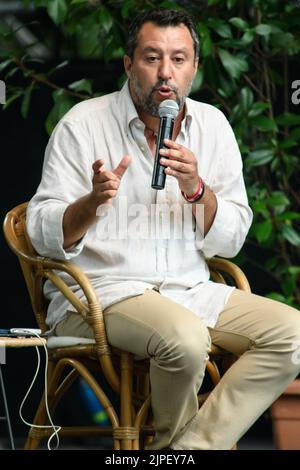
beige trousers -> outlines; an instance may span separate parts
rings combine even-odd
[[[143,294],[114,304],[104,311],[107,334],[110,344],[139,356],[150,358],[150,373],[152,404],[156,435],[148,449],[160,449],[166,447],[177,449],[230,449],[296,376],[300,369],[299,361],[295,360],[300,342],[300,312],[284,304],[236,289],[231,295],[214,328],[207,328],[193,312],[152,290],[148,290]],[[238,360],[229,368],[202,407],[198,410],[197,394],[204,376],[211,340],[217,345],[239,356]],[[79,314],[71,313],[56,328],[56,335],[94,337],[91,329]]]

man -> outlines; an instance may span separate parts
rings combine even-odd
[[[150,357],[151,393],[156,435],[149,449],[229,449],[295,377],[299,369],[292,359],[300,338],[300,313],[283,304],[210,281],[205,258],[215,255],[232,257],[241,249],[252,219],[243,182],[241,157],[231,127],[222,113],[213,107],[187,98],[197,69],[199,45],[192,20],[183,12],[164,10],[139,14],[131,26],[124,63],[128,80],[121,91],[78,104],[59,123],[51,136],[46,152],[42,181],[28,208],[28,232],[37,251],[43,255],[64,259],[72,259],[86,272],[98,293],[103,308],[109,343],[141,357]],[[92,329],[63,299],[54,286],[46,285],[46,294],[51,301],[47,320],[51,332],[58,335],[93,337]],[[179,107],[172,140],[166,142],[168,148],[161,152],[161,163],[166,166],[166,185],[164,190],[153,190],[151,186],[156,137],[159,127],[158,106],[165,99],[175,100]],[[198,412],[197,394],[203,378],[211,340],[217,345],[239,356]],[[152,227],[157,225],[169,207],[174,217],[164,218],[169,230],[166,236],[153,236]],[[185,214],[186,206],[194,215],[186,220],[184,233],[175,233]],[[73,291],[79,289],[66,277]]]

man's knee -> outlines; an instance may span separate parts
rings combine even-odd
[[[270,347],[274,344],[277,345],[276,350],[281,353],[279,357],[281,357],[285,364],[282,364],[282,368],[287,375],[296,375],[300,370],[300,312],[294,308],[282,303],[274,302],[273,306],[274,324],[272,333],[272,325],[270,325],[270,336],[273,340],[269,342]]]
[[[186,324],[180,328],[175,325],[170,325],[170,333],[167,339],[162,337],[158,347],[159,354],[158,354],[156,359],[160,365],[165,365],[175,373],[179,372],[187,376],[193,376],[201,371],[204,371],[211,345],[211,340],[208,330],[197,317],[188,328]]]
[[[285,328],[285,338],[287,343],[290,348],[290,359],[288,362],[287,367],[290,371],[292,373],[296,374],[300,372],[300,311],[293,308],[285,305],[285,313],[284,318],[286,323]]]

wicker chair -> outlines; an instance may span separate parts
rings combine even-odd
[[[27,203],[22,203],[7,213],[4,223],[4,233],[8,244],[17,256],[21,265],[38,326],[44,333],[47,329],[45,321],[47,309],[47,302],[43,294],[43,283],[47,278],[62,292],[73,306],[92,325],[96,341],[90,340],[85,344],[62,345],[58,343],[51,345],[48,339],[49,362],[48,367],[48,399],[49,407],[52,417],[56,406],[78,376],[82,377],[92,389],[106,411],[110,421],[111,426],[63,426],[59,432],[60,436],[112,436],[115,449],[139,450],[153,438],[154,432],[151,419],[149,372],[149,360],[135,360],[132,354],[112,348],[108,343],[99,299],[88,278],[75,264],[67,261],[59,261],[39,256],[35,251],[26,232],[25,223]],[[233,263],[223,259],[211,258],[208,263],[213,281],[225,283],[228,275],[239,289],[250,291],[249,283],[242,271]],[[234,359],[229,353],[213,345],[206,372],[214,387],[219,381],[220,375],[216,362],[222,365],[222,371],[229,367]],[[37,449],[41,439],[49,436],[53,432],[45,429],[31,427],[24,449]],[[59,272],[68,273],[78,283],[85,295],[86,302],[82,302],[71,290],[61,278]],[[108,395],[95,377],[94,370],[97,370],[109,385],[111,393],[117,392],[118,406],[113,406]],[[37,410],[34,421],[36,425],[47,424],[47,417],[43,397]],[[210,392],[199,394],[199,406],[203,403]],[[66,375],[66,368],[72,370]]]

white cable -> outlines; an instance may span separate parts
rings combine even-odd
[[[52,450],[50,443],[55,435],[57,443],[55,449],[59,448],[59,436],[58,434],[62,427],[54,424],[51,417],[48,405],[48,399],[47,395],[48,391],[47,377],[48,365],[48,353],[47,348],[39,334],[31,329],[19,329],[20,336],[23,332],[27,334],[33,334],[39,338],[42,342],[45,352],[45,362],[46,360],[44,380],[45,384],[45,404],[48,420],[49,418],[50,425],[38,425],[31,423],[24,419],[22,413],[22,409],[29,394],[34,384],[40,368],[40,355],[39,351],[38,346],[35,347],[37,354],[38,362],[34,377],[24,397],[19,409],[19,415],[22,421],[28,426],[36,428],[53,429],[53,432],[50,436],[47,442],[47,446],[48,450]]]

